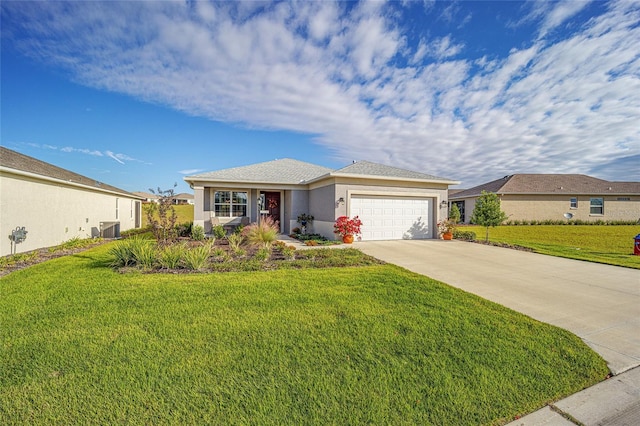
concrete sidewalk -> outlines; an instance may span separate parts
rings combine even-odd
[[[626,416],[640,414],[640,368],[634,368],[640,366],[640,271],[632,269],[566,259],[514,250],[458,241],[426,240],[361,242],[353,246],[375,257],[441,281],[543,321],[571,331],[604,358],[615,377],[555,404],[559,411],[564,411],[586,425],[640,424],[640,422],[624,423]],[[547,407],[511,424],[515,425],[554,425],[573,424],[557,412]],[[613,389],[611,382],[625,384]],[[623,387],[625,397],[616,394]]]

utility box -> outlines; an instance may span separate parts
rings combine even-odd
[[[100,236],[103,238],[120,238],[120,221],[114,222],[100,222]]]
[[[634,239],[634,255],[640,255],[640,234],[638,234]]]

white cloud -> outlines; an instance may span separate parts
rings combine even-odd
[[[182,170],[178,171],[179,174],[186,175],[191,175],[206,171],[203,169],[184,169],[186,170]]]
[[[552,43],[532,36],[530,46],[514,48],[506,57],[459,58],[466,46],[454,36],[428,37],[425,33],[419,46],[408,46],[400,22],[387,4],[372,1],[346,9],[343,3],[217,3],[208,6],[169,2],[95,3],[44,3],[39,7],[12,8],[15,18],[7,31],[18,28],[16,46],[40,60],[66,68],[82,83],[172,107],[190,114],[262,128],[287,130],[316,135],[316,142],[329,147],[340,160],[366,159],[463,180],[466,185],[517,172],[587,172],[640,154],[640,47],[639,8],[636,2],[610,3],[607,11],[573,33]],[[540,16],[539,35],[549,34],[584,8],[566,1]],[[104,150],[103,154],[119,162],[133,161],[125,155]],[[453,16],[459,6],[450,5],[445,16]],[[639,170],[624,180],[640,179]],[[60,19],[41,19],[47,13]]]
[[[553,4],[554,6],[551,10],[542,14],[544,15],[542,24],[539,30],[539,37],[544,37],[552,30],[561,25],[589,5],[589,1],[585,0],[563,0],[556,3],[542,2],[537,2],[539,8],[548,8],[549,4]]]

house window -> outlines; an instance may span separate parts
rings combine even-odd
[[[115,219],[118,219],[119,217],[119,200],[117,197],[116,199],[115,208],[116,206],[115,213]]]
[[[577,197],[572,197],[570,200],[570,208],[573,209],[577,209],[578,207],[578,201]]]
[[[247,216],[247,211],[248,199],[247,192],[227,191],[215,191],[214,198],[214,209],[216,217],[238,217]]]
[[[604,202],[603,198],[591,198],[590,201],[590,214],[593,215],[603,215],[604,213]]]

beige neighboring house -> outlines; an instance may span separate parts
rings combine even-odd
[[[140,227],[142,197],[11,150],[0,146],[0,252],[1,256],[57,245],[74,238],[87,238],[100,236],[111,237],[117,236],[118,232]],[[27,232],[25,241],[15,244],[15,237],[20,235],[22,228]]]
[[[137,191],[132,193],[137,196],[142,198],[144,202],[151,202],[158,203],[160,198],[158,195],[147,192]]]
[[[502,209],[507,215],[509,220],[572,220],[593,221],[601,220],[608,221],[640,221],[640,182],[612,182],[581,174],[514,174],[466,190],[453,192],[449,196],[450,204],[457,204],[462,214],[462,221],[468,224],[476,202],[482,191],[492,192],[499,195]]]
[[[282,159],[184,177],[195,191],[194,225],[204,226],[206,232],[210,232],[212,223],[229,224],[256,222],[263,216],[269,216],[280,224],[280,232],[287,234],[300,225],[296,218],[303,213],[315,216],[309,230],[334,240],[333,225],[339,216],[359,216],[363,223],[361,240],[417,239],[438,238],[436,222],[446,216],[448,187],[459,182],[422,173],[363,161],[357,162],[337,170],[291,159]]]
[[[193,205],[194,203],[194,195],[187,193],[178,193],[180,194],[175,194],[174,199],[174,204],[179,205]]]

